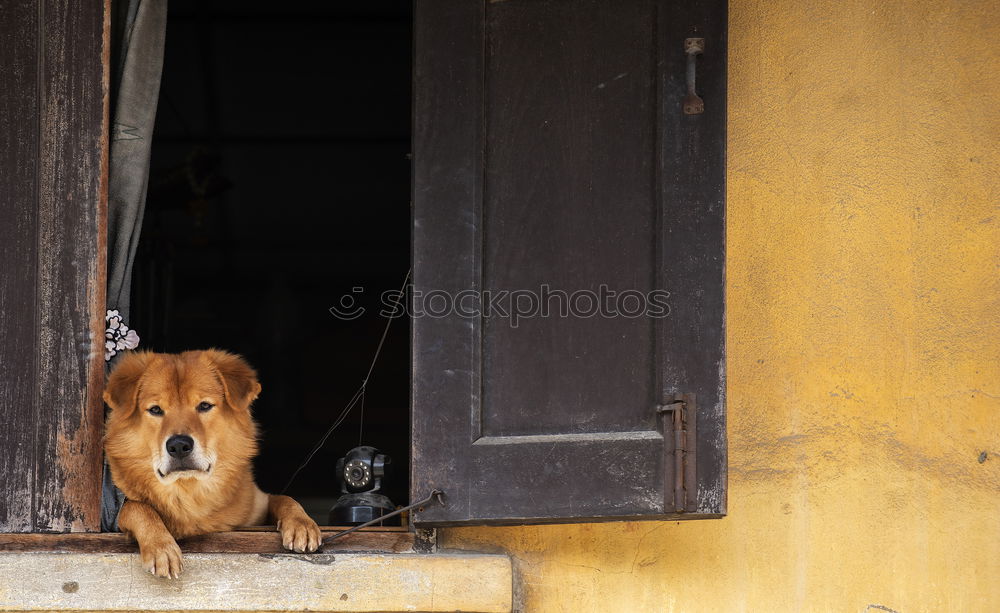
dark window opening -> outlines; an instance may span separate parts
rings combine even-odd
[[[278,493],[353,396],[367,372],[384,327],[382,292],[399,289],[410,266],[410,149],[411,7],[409,1],[352,2],[171,1],[152,157],[148,201],[134,274],[132,322],[146,349],[169,352],[216,347],[240,353],[258,370],[263,390],[253,409],[261,430],[261,451],[255,466],[257,483],[267,492]],[[383,490],[397,506],[408,501],[410,352],[408,319],[394,319],[364,396],[362,436],[360,402],[287,489],[321,525],[339,492],[334,473],[336,460],[361,442],[377,447],[393,458],[393,471]],[[366,311],[355,319],[337,318],[330,307],[344,308],[346,295]]]

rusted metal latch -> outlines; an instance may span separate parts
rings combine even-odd
[[[696,409],[695,394],[677,394],[671,399],[656,407],[660,420],[661,433],[664,440],[664,476],[673,475],[672,488],[669,483],[664,483],[664,513],[693,512],[697,507],[696,440]]]
[[[687,87],[687,94],[683,101],[683,110],[685,114],[700,114],[704,112],[704,101],[696,94],[696,56],[702,54],[704,50],[704,38],[687,38],[684,42],[684,50],[687,55],[686,75]]]
[[[445,504],[444,492],[440,490],[435,489],[424,499],[406,506],[367,522],[329,536],[323,539],[322,544],[326,544],[345,535],[369,526],[381,523],[385,520],[398,515],[406,511],[416,508],[421,512],[424,507],[434,503],[444,506]]]

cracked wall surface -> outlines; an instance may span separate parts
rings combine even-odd
[[[728,395],[730,460],[729,517],[715,521],[454,529],[443,532],[446,547],[501,549],[514,555],[522,610],[582,612],[880,611],[985,612],[1000,609],[1000,263],[1000,3],[976,1],[734,0],[730,5],[728,221]]]

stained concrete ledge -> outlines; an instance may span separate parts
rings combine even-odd
[[[0,610],[120,611],[131,610],[271,611],[444,612],[510,613],[512,600],[512,571],[509,557],[499,555],[445,553],[425,554],[189,554],[184,557],[185,573],[177,580],[158,579],[142,570],[136,554],[63,553],[0,553]]]

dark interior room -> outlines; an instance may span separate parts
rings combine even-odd
[[[409,1],[352,2],[298,1],[291,2],[171,0],[145,216],[134,274],[132,318],[146,349],[169,352],[217,347],[241,354],[257,369],[263,389],[252,410],[261,428],[261,451],[254,468],[263,491],[293,495],[321,525],[339,491],[334,475],[336,460],[360,443],[376,447],[391,457],[393,470],[382,490],[399,506],[408,501],[410,329],[406,317],[393,318],[363,395],[307,465],[288,482],[361,387],[389,319],[383,315],[383,292],[400,289],[410,267],[410,98],[412,10]],[[355,317],[338,317],[331,308],[354,315],[358,306],[365,312]]]

